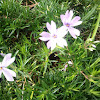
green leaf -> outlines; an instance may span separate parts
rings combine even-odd
[[[90,93],[91,93],[99,97],[100,97],[100,91],[95,91],[92,89],[91,88]]]
[[[88,19],[95,11],[97,7],[97,5],[96,5],[85,15],[82,19],[82,21],[84,21]]]
[[[91,68],[95,67],[98,62],[100,62],[100,58],[98,58],[91,66],[90,64],[90,68]]]
[[[3,39],[1,33],[0,35],[0,43]]]

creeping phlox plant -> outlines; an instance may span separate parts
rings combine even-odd
[[[15,64],[17,66],[15,71],[12,64],[15,60],[15,56],[13,58],[11,53],[5,54],[1,51],[0,56],[1,56],[0,61],[0,80],[4,80],[8,81],[4,83],[9,85],[8,86],[3,84],[2,83],[5,81],[1,81],[1,88],[6,86],[8,87],[7,90],[2,88],[1,90],[2,94],[6,91],[8,91],[8,95],[12,93],[13,95],[10,100],[16,99],[21,100],[73,100],[78,100],[78,97],[82,98],[83,94],[85,98],[81,100],[87,100],[86,96],[90,95],[89,100],[90,100],[92,94],[96,95],[96,96],[100,97],[100,68],[98,67],[100,64],[100,59],[99,55],[100,53],[95,54],[97,55],[90,53],[92,52],[98,47],[97,45],[100,41],[94,41],[94,39],[96,35],[100,20],[100,12],[93,32],[91,35],[91,32],[87,38],[86,36],[84,40],[83,40],[79,37],[81,32],[80,33],[80,29],[81,31],[85,30],[84,25],[82,25],[82,29],[80,26],[84,23],[84,17],[82,18],[79,16],[74,16],[74,14],[73,10],[67,10],[65,14],[61,14],[61,10],[58,18],[58,16],[57,15],[58,20],[60,18],[59,22],[55,22],[52,17],[49,24],[49,22],[45,21],[48,20],[47,15],[46,17],[47,19],[43,21],[41,22],[47,22],[45,26],[46,26],[46,28],[42,28],[46,30],[45,31],[41,30],[41,26],[37,27],[40,29],[34,30],[36,26],[34,27],[37,23],[37,19],[40,18],[40,20],[42,15],[40,13],[41,13],[45,14],[39,10],[39,15],[34,16],[37,18],[33,21],[34,17],[25,27],[22,27],[22,25],[28,22],[28,21],[27,18],[28,17],[30,18],[26,12],[22,11],[20,12],[24,12],[27,16],[27,17],[25,17],[26,21],[23,20],[23,24],[19,27],[18,28],[17,22],[20,23],[23,18],[24,14],[19,14],[20,18],[13,18],[13,24],[11,24],[11,28],[5,29],[5,31],[7,30],[10,34],[9,36],[13,35],[14,31],[15,32],[14,37],[12,36],[11,40],[16,42],[18,38],[16,39],[17,36],[20,37],[20,41],[18,40],[17,46],[12,45],[9,49],[7,48],[8,51],[11,50],[19,50],[14,54],[18,56],[17,57]],[[22,34],[24,29],[28,31],[24,31],[27,33],[29,32],[30,33],[25,36],[20,33],[21,30]],[[47,6],[47,10],[46,14],[51,15],[51,13],[48,14],[49,10],[49,6]],[[5,45],[7,41],[10,45],[8,38],[4,43]],[[29,23],[32,23],[32,25],[34,21],[35,24],[33,26]],[[79,29],[75,27],[79,25]],[[12,31],[10,31],[10,29],[15,29]],[[59,23],[63,24],[59,26]],[[13,82],[7,82],[9,81],[15,81]],[[11,84],[12,88],[9,88]],[[15,26],[12,26],[16,24],[16,29]],[[31,29],[28,30],[29,26]],[[92,15],[91,12],[89,16]],[[7,17],[10,19],[9,15]],[[97,48],[97,53],[99,50]],[[18,55],[16,53],[20,52]],[[42,47],[41,49],[41,45],[42,43]],[[2,100],[5,98],[4,96]],[[9,25],[8,23],[5,24]],[[95,98],[94,95],[93,98]],[[34,36],[32,35],[35,34]],[[40,42],[43,41],[45,42]],[[13,78],[16,77],[15,79]]]
[[[44,31],[39,35],[43,37],[38,38],[43,41],[49,41],[47,42],[47,46],[48,50],[50,47],[52,51],[56,46],[56,44],[61,47],[67,46],[67,43],[65,39],[64,38],[65,36],[68,32],[69,30],[69,32],[73,38],[77,39],[78,38],[76,37],[80,35],[80,31],[79,30],[74,28],[74,26],[75,26],[79,25],[83,22],[78,20],[80,20],[80,18],[81,17],[77,16],[72,19],[73,15],[73,11],[71,10],[72,11],[67,10],[65,14],[66,15],[61,15],[60,18],[61,16],[61,20],[63,24],[64,25],[59,28],[56,28],[56,23],[53,21],[51,21],[51,25],[47,22],[46,26],[50,33]],[[4,56],[4,58],[2,62],[0,62],[0,78],[2,73],[3,73],[7,80],[8,81],[14,81],[13,77],[16,77],[16,73],[15,72],[11,70],[6,68],[8,66],[14,62],[15,58],[16,57],[11,58],[11,54],[10,53],[5,55],[1,53],[2,56]],[[65,70],[67,65],[66,64],[64,69]]]
[[[69,11],[68,9],[65,14],[66,15],[61,14],[60,17],[63,24],[64,25],[59,28],[56,28],[56,23],[53,21],[51,21],[51,26],[47,21],[46,25],[47,29],[48,29],[49,33],[44,31],[39,35],[42,36],[38,38],[43,41],[47,41],[47,48],[53,50],[56,48],[56,44],[57,45],[64,48],[65,45],[67,47],[68,46],[67,42],[64,38],[67,34],[68,36],[68,32],[69,32],[71,36],[75,39],[77,39],[77,36],[80,36],[80,31],[78,29],[74,28],[76,26],[81,24],[83,22],[79,20],[82,19],[78,16],[75,16],[73,19],[73,11],[71,10]],[[8,81],[14,81],[13,77],[16,77],[16,73],[15,72],[11,70],[6,68],[8,66],[11,64],[15,61],[15,57],[11,58],[11,53],[4,55],[6,54],[0,53],[0,56],[1,54],[4,58],[2,62],[0,62],[0,78],[2,73],[3,73],[7,80]],[[87,38],[85,45],[86,45],[86,49],[89,49],[91,51],[95,50],[96,46],[93,44],[100,42],[100,41],[96,41],[92,42],[94,41],[90,38],[88,40]],[[67,64],[63,67],[65,68],[61,70],[67,71],[66,70],[66,69],[68,66],[69,65],[70,65],[74,64],[70,61],[69,62],[68,60],[68,65]]]
[[[50,33],[46,32],[45,31],[40,34],[42,37],[38,38],[43,41],[49,41],[47,42],[47,46],[48,50],[50,47],[52,51],[56,46],[56,44],[61,47],[67,46],[67,43],[65,39],[62,38],[68,33],[69,30],[69,32],[73,38],[77,39],[77,35],[78,37],[80,35],[80,31],[79,30],[74,28],[74,26],[75,26],[79,25],[83,22],[78,20],[80,20],[80,17],[79,16],[75,16],[72,20],[73,15],[73,11],[71,10],[72,11],[67,10],[65,14],[66,15],[61,15],[60,18],[61,16],[61,20],[63,24],[63,26],[59,27],[61,28],[56,29],[56,25],[54,21],[51,21],[51,25],[47,22],[46,26]]]

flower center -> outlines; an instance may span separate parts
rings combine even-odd
[[[0,67],[0,70],[2,70],[2,67]]]
[[[54,38],[57,38],[57,35],[53,35]]]
[[[68,27],[71,25],[68,23],[65,25]]]

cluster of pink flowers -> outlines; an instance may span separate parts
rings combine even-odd
[[[63,24],[63,26],[61,26],[61,27],[57,29],[56,27],[56,23],[53,21],[51,21],[51,25],[47,22],[46,26],[50,33],[46,32],[45,31],[40,34],[41,37],[39,39],[43,41],[49,41],[47,42],[47,46],[48,50],[50,47],[52,51],[56,46],[57,45],[61,47],[67,46],[67,43],[65,39],[64,38],[65,35],[69,32],[72,37],[76,39],[78,35],[79,36],[80,35],[80,31],[79,30],[74,28],[74,26],[80,25],[82,22],[81,20],[80,22],[80,17],[79,16],[75,16],[72,20],[73,15],[73,11],[71,10],[72,11],[67,10],[65,14],[66,15],[60,15],[61,20]]]
[[[79,36],[80,35],[80,31],[79,30],[74,28],[74,26],[80,25],[83,22],[78,20],[80,20],[80,18],[81,17],[77,16],[72,19],[73,15],[73,11],[71,10],[72,11],[67,10],[65,14],[66,15],[60,15],[61,20],[63,24],[64,25],[59,28],[56,28],[56,23],[53,21],[51,21],[51,25],[47,22],[46,26],[50,33],[46,32],[45,31],[40,34],[41,37],[39,39],[43,41],[49,41],[47,42],[47,46],[48,50],[50,47],[52,51],[56,46],[57,45],[61,47],[67,46],[67,43],[65,39],[64,38],[65,35],[69,32],[72,37],[76,39],[78,35]],[[8,81],[14,81],[13,77],[16,77],[16,73],[13,71],[7,68],[6,67],[13,63],[15,61],[15,57],[12,57],[11,59],[11,53],[4,55],[6,54],[0,53],[0,56],[1,54],[4,58],[2,62],[0,62],[0,78],[2,73],[3,73],[7,80]],[[63,70],[66,70],[67,65],[65,65],[65,69]],[[69,65],[70,63],[72,64],[70,60]]]

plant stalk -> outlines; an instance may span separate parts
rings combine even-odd
[[[94,40],[99,26],[100,18],[100,12],[99,10],[98,18],[93,32],[91,39]]]

